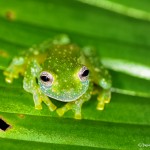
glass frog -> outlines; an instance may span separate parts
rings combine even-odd
[[[52,111],[56,110],[56,111],[59,116],[63,116],[65,112],[71,109],[74,113],[76,119],[81,119],[81,112],[82,104],[90,99],[92,94],[98,94],[97,98],[98,102],[97,107],[98,110],[104,110],[104,104],[110,102],[111,94],[111,77],[109,73],[102,65],[98,57],[94,48],[87,46],[80,49],[77,45],[70,42],[70,38],[66,35],[60,35],[41,44],[37,45],[30,48],[21,55],[14,58],[8,67],[4,72],[6,82],[12,83],[13,79],[18,77],[20,74],[24,76],[23,82],[23,86],[24,90],[33,94],[33,98],[35,106],[35,109],[42,109],[41,103],[44,102],[48,107]],[[65,102],[64,106],[62,108],[58,108],[52,103],[51,99],[56,99],[54,100]]]

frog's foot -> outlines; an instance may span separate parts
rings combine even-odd
[[[11,63],[8,68],[7,67],[5,71],[4,72],[5,77],[6,75],[5,80],[6,82],[11,83],[12,83],[12,82],[14,78],[18,78],[19,74],[19,73],[23,72],[23,69],[25,68],[22,67],[24,63],[24,59],[21,57],[16,57],[16,59],[15,57]]]
[[[57,107],[53,104],[47,96],[39,92],[38,91],[38,95],[37,92],[33,94],[34,103],[35,105],[35,109],[39,109],[38,110],[42,109],[42,104],[41,106],[42,101],[47,105],[50,111],[54,111]]]
[[[18,78],[18,74],[13,72],[10,72],[6,70],[5,72],[4,70],[5,80],[7,83],[12,83],[14,78]]]
[[[15,79],[19,77],[20,69],[15,67],[11,65],[3,72],[5,76],[5,81],[8,83],[12,83],[13,81],[13,79]]]
[[[103,90],[98,96],[97,101],[98,99],[97,110],[103,110],[105,105],[105,103],[109,103],[111,98],[111,91],[109,90]]]
[[[82,118],[81,111],[82,105],[84,101],[81,100],[83,99],[81,99],[77,100],[78,101],[68,103],[61,108],[57,109],[56,111],[59,116],[63,116],[65,112],[66,112],[72,109],[74,113],[74,118],[77,119],[81,119]]]
[[[63,116],[65,112],[70,111],[68,110],[72,109],[73,102],[70,102],[68,103],[61,108],[58,108],[56,111],[59,116]]]

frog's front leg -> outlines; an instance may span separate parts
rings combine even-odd
[[[103,110],[105,105],[105,103],[109,103],[111,98],[111,83],[112,85],[111,80],[111,76],[109,75],[107,70],[103,70],[105,71],[103,72],[107,74],[102,74],[105,76],[102,78],[98,78],[98,82],[96,82],[100,85],[97,85],[96,90],[98,95],[97,100],[98,100],[97,109],[99,110]]]
[[[57,108],[56,107],[50,100],[47,96],[42,93],[37,82],[38,82],[37,79],[37,74],[41,71],[41,67],[39,65],[36,60],[32,61],[31,61],[28,66],[24,76],[23,84],[23,88],[28,92],[29,92],[33,94],[34,103],[35,105],[35,109],[42,109],[42,104],[41,106],[42,101],[48,106],[51,111],[53,111]]]
[[[6,82],[11,83],[12,82],[14,78],[18,78],[19,74],[24,72],[24,68],[25,70],[24,66],[25,60],[23,57],[15,57],[12,61],[10,65],[6,69],[4,72]]]
[[[76,119],[80,119],[82,118],[81,111],[83,103],[84,103],[90,99],[91,97],[92,92],[93,88],[93,84],[91,83],[89,87],[89,88],[85,94],[84,94],[79,98],[75,101],[71,102],[68,103],[61,108],[57,109],[56,111],[59,116],[63,116],[66,111],[67,113],[67,111],[72,109],[74,113],[74,118]]]

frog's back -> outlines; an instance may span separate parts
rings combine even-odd
[[[46,41],[40,45],[36,45],[32,47],[27,51],[25,53],[26,58],[30,61],[30,60],[34,59],[38,61],[38,63],[42,64],[46,59],[50,59],[54,62],[56,62],[58,59],[61,64],[67,61],[67,60],[73,63],[74,62],[72,61],[77,62],[77,60],[80,55],[80,51],[79,47],[73,44],[53,44],[52,41]]]
[[[50,58],[56,60],[58,59],[60,63],[68,61],[72,61],[73,64],[73,61],[76,62],[80,56],[80,49],[75,45],[71,44],[67,44],[65,45],[53,45],[53,46],[49,48],[47,58],[48,59]]]

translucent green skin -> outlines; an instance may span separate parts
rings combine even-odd
[[[60,101],[67,102],[73,101],[77,99],[81,96],[87,91],[89,84],[89,80],[87,80],[83,82],[79,80],[78,74],[80,70],[82,67],[82,65],[78,63],[78,60],[80,56],[80,50],[75,45],[68,44],[64,45],[56,45],[52,46],[47,52],[51,55],[47,57],[42,67],[42,71],[45,71],[51,73],[54,79],[53,84],[49,87],[45,87],[39,79],[39,84],[42,91],[48,96]]]
[[[24,76],[23,84],[23,88],[28,92],[32,93],[36,109],[42,109],[41,102],[43,101],[49,108],[52,111],[56,109],[56,106],[49,100],[52,98],[59,101],[68,102],[63,107],[56,110],[56,111],[60,117],[67,111],[71,109],[75,112],[75,119],[81,119],[81,107],[84,102],[89,100],[92,94],[98,94],[98,101],[97,110],[104,110],[104,104],[109,102],[111,97],[111,78],[108,72],[102,65],[96,53],[93,48],[89,47],[80,48],[74,44],[70,43],[70,40],[67,35],[61,35],[52,39],[41,44],[42,45],[35,46],[31,48],[19,57],[15,57],[12,61],[10,65],[5,71],[4,73],[6,77],[6,81],[10,83],[13,81],[13,78],[17,78],[20,73]],[[43,71],[51,74],[53,78],[53,83],[49,86],[45,86],[41,80],[40,76]],[[88,77],[83,82],[80,78],[79,75],[83,66],[86,66],[90,72]]]

